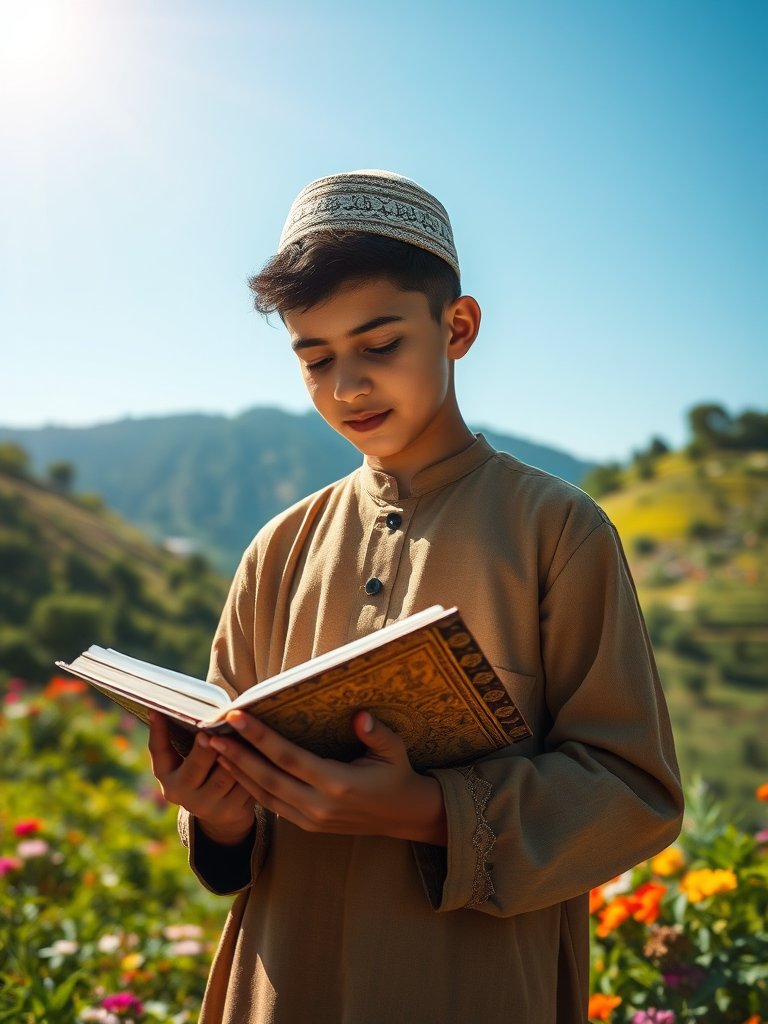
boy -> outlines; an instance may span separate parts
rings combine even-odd
[[[359,471],[296,504],[266,526],[243,555],[213,646],[210,679],[235,694],[284,669],[433,604],[457,605],[533,730],[534,737],[465,766],[416,774],[397,735],[362,710],[352,722],[369,753],[349,766],[301,750],[242,712],[228,716],[243,740],[200,737],[185,762],[173,753],[162,715],[152,722],[153,769],[168,799],[181,805],[180,830],[197,877],[214,893],[238,893],[211,972],[201,1021],[205,1024],[424,1024],[492,1022],[584,1024],[588,989],[588,890],[667,846],[678,835],[683,804],[667,711],[620,542],[603,512],[580,490],[496,451],[464,425],[454,392],[454,365],[472,346],[480,325],[479,306],[459,289],[459,269],[448,216],[437,200],[410,180],[383,171],[336,175],[311,183],[293,203],[277,254],[251,283],[260,312],[280,312],[317,411],[366,456]]]

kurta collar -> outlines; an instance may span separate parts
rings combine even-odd
[[[426,468],[417,474],[413,480],[409,497],[406,501],[451,484],[475,470],[495,454],[495,450],[486,440],[482,434],[476,434],[476,440],[468,448],[458,454]],[[361,469],[363,487],[375,499],[386,502],[401,502],[395,478],[381,471],[372,469],[365,460]]]

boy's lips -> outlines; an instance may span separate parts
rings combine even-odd
[[[388,409],[381,412],[365,413],[360,413],[355,417],[344,420],[345,424],[354,430],[360,432],[369,431],[375,429],[385,421],[391,411],[392,410]]]

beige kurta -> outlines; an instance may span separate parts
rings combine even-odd
[[[535,732],[533,738],[482,758],[470,768],[436,770],[448,810],[448,851],[389,838],[309,834],[261,809],[249,884],[236,898],[211,973],[202,1019],[205,1024],[478,1024],[582,1024],[586,1019],[588,967],[588,890],[667,846],[680,830],[682,801],[670,726],[649,643],[620,543],[604,513],[581,490],[492,449],[481,436],[468,450],[418,474],[409,498],[399,499],[395,480],[366,466],[286,511],[261,530],[241,561],[214,644],[210,680],[239,693],[264,678],[433,604],[456,605]],[[215,891],[228,892],[225,850],[220,871],[201,880]],[[195,831],[182,811],[180,825],[195,870]],[[363,586],[373,576],[384,586],[370,597]],[[391,511],[403,517],[395,530],[385,524]]]

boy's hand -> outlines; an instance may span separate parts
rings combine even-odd
[[[182,806],[196,817],[204,831],[212,840],[225,845],[233,845],[243,840],[250,830],[254,820],[254,801],[250,793],[237,783],[232,775],[216,764],[217,752],[211,748],[208,737],[199,732],[188,756],[183,759],[171,745],[167,720],[161,713],[151,710],[149,748],[153,773],[160,784],[163,794],[168,801]]]
[[[261,805],[309,832],[388,836],[447,846],[447,824],[441,787],[436,779],[418,774],[411,768],[403,740],[366,711],[357,712],[353,720],[354,732],[368,748],[368,753],[349,764],[317,756],[295,745],[250,715],[239,711],[227,714],[227,720],[247,743],[217,736],[209,737],[210,746],[219,753],[219,764]]]

